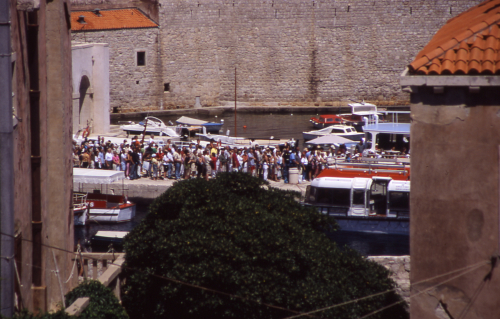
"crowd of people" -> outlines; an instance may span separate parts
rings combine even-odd
[[[183,146],[176,145],[169,140],[163,145],[159,146],[158,141],[152,136],[146,141],[135,136],[129,144],[127,139],[118,145],[109,141],[105,142],[103,138],[98,141],[89,141],[85,140],[79,144],[74,141],[73,156],[74,167],[79,167],[93,169],[103,169],[123,171],[127,179],[149,178],[155,180],[201,178],[207,179],[216,177],[219,172],[241,171],[266,180],[281,181],[288,183],[290,169],[296,168],[299,172],[299,180],[311,180],[329,165],[333,163],[336,155],[350,161],[350,153],[342,145],[337,150],[331,149],[325,151],[318,147],[300,149],[294,145],[285,144],[278,147],[260,146],[254,140],[247,146],[238,147],[222,146],[213,141],[204,146],[199,142]]]

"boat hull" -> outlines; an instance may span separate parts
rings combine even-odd
[[[112,208],[90,208],[89,212],[89,216],[88,220],[91,222],[106,223],[116,223],[127,222],[131,220],[135,217],[136,211],[136,204],[123,204],[118,207]]]
[[[353,141],[360,141],[363,136],[364,138],[364,133],[357,133],[355,134],[336,134],[336,135],[349,139]],[[305,141],[311,140],[325,135],[327,134],[316,134],[307,132],[303,132],[303,137]]]
[[[87,208],[84,208],[80,209],[75,209],[73,213],[74,215],[74,225],[77,226],[82,226],[86,224],[87,219],[88,215],[87,212]]]
[[[409,235],[409,219],[399,219],[387,217],[364,217],[352,216],[340,217],[336,216],[335,218],[342,231],[370,233],[375,233],[397,235]]]
[[[342,231],[368,233],[390,234],[395,235],[409,235],[409,221],[410,223],[409,215],[402,212],[395,217],[380,216],[347,216],[347,209],[334,207],[316,207],[319,212],[334,217]]]

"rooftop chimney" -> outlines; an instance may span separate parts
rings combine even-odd
[[[96,15],[98,16],[102,16],[100,12],[100,10],[101,9],[97,8],[93,10]]]
[[[78,18],[77,22],[81,23],[82,24],[86,24],[85,17],[84,15],[80,15]]]

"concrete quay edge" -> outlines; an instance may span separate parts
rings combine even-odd
[[[73,188],[74,192],[92,192],[98,189],[101,193],[123,195],[127,196],[129,200],[135,203],[150,203],[157,197],[170,188],[177,181],[168,179],[162,180],[152,180],[146,177],[134,180],[130,180],[126,179],[107,184],[83,183],[74,183]],[[278,182],[269,181],[269,186],[285,190],[299,191],[303,197],[305,195],[306,187],[311,183],[306,181],[298,184],[285,184],[282,180]]]

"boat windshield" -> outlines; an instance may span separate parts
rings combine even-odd
[[[342,129],[337,129],[335,128],[331,130],[331,133],[344,133],[344,130]]]
[[[390,209],[395,210],[408,210],[409,212],[409,207],[410,193],[408,192],[389,192],[389,205]]]
[[[309,201],[312,204],[322,204],[335,206],[339,206],[350,207],[350,189],[332,188],[325,188],[311,187]]]
[[[354,190],[353,193],[353,205],[363,205],[364,207],[365,199],[365,194],[364,190]]]

